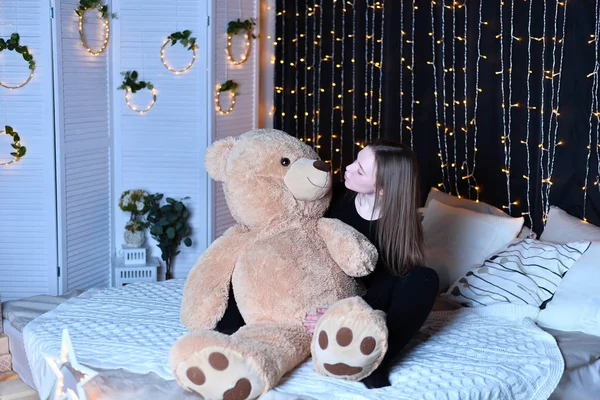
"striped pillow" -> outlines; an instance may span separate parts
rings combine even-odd
[[[532,305],[544,309],[547,302],[551,300],[562,279],[571,267],[590,246],[590,241],[581,241],[564,244],[547,243],[532,239],[516,239],[490,257],[480,266],[471,270],[453,284],[442,296],[467,307],[484,306],[499,303],[511,303]]]

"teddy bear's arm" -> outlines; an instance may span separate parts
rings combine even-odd
[[[247,243],[246,228],[237,225],[228,229],[223,235],[213,242],[209,248],[200,256],[187,277],[183,294],[180,317],[182,324],[191,331],[202,329],[213,329],[223,316],[227,307],[230,281],[237,260],[242,247]]]
[[[348,225],[336,219],[322,218],[318,220],[318,232],[325,242],[330,254],[333,259],[347,275],[355,277],[365,276],[374,270],[378,257],[377,249],[364,235]]]

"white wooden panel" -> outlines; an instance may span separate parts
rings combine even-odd
[[[259,16],[258,0],[224,0],[215,2],[214,51],[213,56],[214,63],[213,90],[219,85],[230,79],[238,83],[236,103],[233,112],[225,115],[215,112],[215,118],[214,141],[230,136],[235,136],[257,127],[258,81],[257,68],[258,56],[260,51],[258,39],[252,42],[253,49],[250,57],[244,64],[234,65],[226,59],[227,25],[230,21],[239,19],[243,20],[254,18],[258,24],[254,34],[258,34],[260,25]],[[222,191],[221,184],[217,183],[213,191],[214,201],[214,238],[218,237],[235,222],[230,214]],[[239,59],[240,50],[239,43],[243,43],[240,36],[235,39],[233,48],[234,58]]]
[[[208,25],[210,2],[191,0],[177,0],[170,2],[155,0],[129,0],[116,2],[118,18],[112,32],[115,39],[112,85],[115,144],[115,191],[112,204],[117,204],[121,193],[128,189],[141,189],[175,198],[190,197],[185,203],[191,211],[191,221],[193,246],[189,249],[182,244],[174,265],[174,276],[178,278],[185,277],[199,256],[208,246],[208,214],[209,192],[208,179],[203,167],[204,153],[210,137],[210,120],[207,110],[211,105],[212,96],[208,78],[210,66],[207,62],[210,47]],[[160,60],[160,48],[169,33],[190,29],[199,46],[195,65],[185,73],[177,75],[167,70]],[[128,109],[124,97],[124,92],[115,90],[122,80],[120,73],[129,70],[137,70],[141,80],[150,81],[158,92],[157,104],[146,115],[140,115]],[[175,68],[183,68],[191,59],[191,52],[186,50],[179,43],[173,47],[167,47],[166,60]],[[114,230],[116,248],[120,248],[123,238],[124,227],[129,215],[116,208]],[[135,94],[132,99],[139,107],[144,107],[148,98],[147,90]],[[160,252],[147,232],[153,255],[160,258]]]
[[[0,123],[3,129],[6,124],[12,126],[20,135],[22,144],[27,147],[27,154],[17,163],[0,167],[0,283],[0,295],[3,301],[39,294],[57,294],[57,253],[54,172],[54,138],[52,96],[52,60],[50,26],[50,2],[41,0],[1,0],[0,5],[0,36],[6,39],[15,31],[21,35],[20,43],[27,46],[36,61],[35,75],[29,84],[20,89],[10,91],[0,86]],[[24,81],[29,74],[27,63],[16,52],[5,50],[0,55],[0,80],[9,84],[18,84]],[[0,161],[10,160],[12,138],[0,133]]]
[[[55,44],[55,102],[57,126],[57,168],[59,235],[60,240],[59,253],[62,291],[109,285],[111,269],[111,247],[112,139],[110,130],[109,75],[109,50],[96,57],[88,53],[79,39],[78,26],[79,17],[75,13],[79,0],[56,0],[54,24]],[[84,18],[84,33],[88,44],[94,51],[101,47],[104,31],[100,14],[95,11],[86,11]]]

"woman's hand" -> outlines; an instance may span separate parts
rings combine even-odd
[[[316,310],[316,314],[307,314],[303,323],[303,327],[304,326],[306,331],[309,335],[313,335],[314,334],[314,330],[320,318],[327,310],[327,308],[317,308]]]

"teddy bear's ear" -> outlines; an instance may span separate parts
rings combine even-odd
[[[233,137],[227,137],[227,138],[216,141],[207,148],[205,159],[205,167],[209,175],[214,179],[218,181],[223,181],[225,178],[225,171],[227,158],[230,151],[233,147],[237,139]]]

